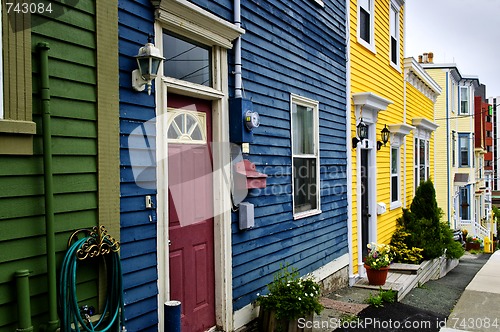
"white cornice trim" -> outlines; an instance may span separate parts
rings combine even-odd
[[[412,124],[420,130],[434,131],[440,126],[425,118],[413,118],[412,123]]]
[[[363,92],[359,93],[355,93],[352,95],[353,101],[355,106],[361,106],[365,109],[374,109],[378,111],[382,111],[387,109],[387,106],[393,103],[391,100],[386,99],[371,92]]]
[[[217,45],[228,49],[232,48],[232,41],[245,33],[245,30],[232,23],[221,18],[197,6],[186,0],[150,0],[156,9],[156,17],[163,27],[173,32],[178,33],[203,43],[214,46]]]
[[[408,125],[404,123],[400,123],[398,124],[394,124],[388,125],[388,128],[390,132],[390,138],[391,146],[394,147],[398,147],[402,145],[403,145],[405,136],[409,134],[411,131],[415,129],[415,127]]]
[[[436,102],[438,96],[441,94],[442,90],[441,88],[424,69],[414,58],[404,58],[405,80],[417,89],[423,94],[434,102]]]
[[[352,96],[353,102],[356,108],[356,119],[362,117],[366,123],[377,123],[378,113],[387,109],[388,105],[392,104],[392,101],[377,95],[371,92],[361,92],[359,93],[354,93]]]
[[[411,131],[415,129],[415,127],[413,126],[402,123],[398,123],[400,124],[392,124],[388,125],[388,128],[391,134],[395,134],[399,135],[404,136],[408,135]]]

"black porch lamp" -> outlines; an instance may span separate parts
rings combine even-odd
[[[134,56],[137,62],[138,68],[132,72],[132,84],[133,88],[137,91],[141,91],[145,90],[145,86],[147,86],[148,94],[149,96],[151,93],[152,80],[156,78],[160,64],[164,59],[159,49],[155,47],[150,36],[147,43],[139,49],[138,55]]]
[[[381,140],[383,141],[377,141],[377,150],[381,150],[379,149],[383,146],[381,145],[385,146],[389,139],[390,132],[388,129],[386,125],[384,125],[384,127],[381,132]]]
[[[360,121],[356,127],[357,137],[353,137],[352,139],[353,149],[357,147],[358,142],[362,141],[367,138],[368,138],[368,126],[364,123],[362,118],[361,117]]]

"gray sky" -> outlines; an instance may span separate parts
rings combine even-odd
[[[428,52],[434,52],[434,63],[455,63],[462,75],[473,75],[478,76],[481,83],[486,85],[486,97],[495,96],[500,96],[500,0],[406,0],[406,22],[405,57],[412,57],[418,60],[418,55]]]

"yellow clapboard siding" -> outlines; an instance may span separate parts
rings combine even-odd
[[[369,50],[357,42],[357,1],[351,0],[350,5],[350,35],[351,39],[350,54],[351,65],[350,69],[351,79],[350,84],[352,94],[360,92],[370,92],[394,102],[386,110],[379,112],[376,126],[377,140],[380,140],[379,134],[385,125],[404,122],[404,78],[402,69],[398,70],[391,66],[389,55],[389,2],[385,0],[375,1],[375,17],[374,36],[376,54]],[[377,217],[377,232],[378,242],[388,243],[395,229],[397,219],[402,213],[401,207],[390,211],[390,144],[378,151],[375,149],[377,164],[376,178],[377,184],[377,194],[376,201],[385,203],[387,207],[387,212]],[[352,158],[353,179],[352,184],[353,188],[352,227],[353,249],[352,247],[354,273],[358,273],[358,254],[361,250],[358,245],[357,190],[357,160],[356,151],[353,149]],[[403,11],[402,7],[400,14],[400,61],[403,62]],[[356,130],[355,107],[351,103],[351,136],[355,136]],[[403,151],[401,157],[404,161]]]

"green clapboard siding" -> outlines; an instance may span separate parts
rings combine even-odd
[[[58,267],[63,258],[69,235],[77,229],[94,227],[99,224],[98,197],[99,188],[98,169],[98,76],[97,47],[98,31],[95,0],[80,0],[67,3],[52,2],[53,7],[63,6],[64,14],[56,18],[32,15],[31,43],[32,47],[32,90],[33,120],[36,124],[36,135],[33,140],[34,156],[1,156],[0,161],[0,240],[0,332],[14,331],[17,327],[18,316],[17,312],[14,273],[19,269],[28,269],[33,272],[30,277],[31,307],[35,331],[39,330],[41,324],[47,323],[47,295],[44,190],[41,110],[39,95],[39,60],[35,50],[38,42],[49,43],[49,67],[51,96],[53,164],[54,172],[56,248]],[[79,279],[78,294],[82,302],[98,307],[98,261],[87,263],[79,269]],[[10,80],[7,84],[15,84],[15,80]]]

